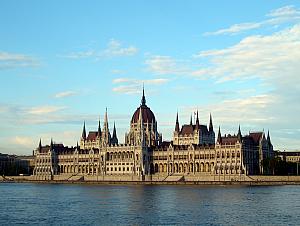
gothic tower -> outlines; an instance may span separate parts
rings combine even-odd
[[[106,109],[104,120],[104,124],[102,134],[102,146],[105,146],[110,145],[111,139],[111,135],[109,131],[108,121],[107,108]]]
[[[130,132],[125,134],[125,143],[131,145],[139,145],[144,142],[146,146],[155,146],[160,144],[162,140],[162,135],[158,133],[157,128],[157,122],[153,113],[150,108],[146,105],[146,101],[144,87],[143,89],[142,96],[140,105],[134,113],[131,120],[130,125]]]

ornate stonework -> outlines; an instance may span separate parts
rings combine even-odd
[[[115,124],[112,137],[108,126],[108,114],[106,109],[102,131],[99,122],[97,131],[90,131],[87,135],[84,123],[79,145],[75,147],[66,147],[61,144],[54,144],[51,139],[51,145],[42,146],[41,142],[35,152],[35,165],[34,174],[38,179],[45,180],[53,179],[54,175],[65,175],[67,179],[79,175],[86,175],[103,176],[114,175],[121,179],[126,176],[138,177],[142,179],[147,175],[161,175],[166,177],[177,175],[193,175],[197,176],[206,175],[233,175],[264,174],[268,171],[261,165],[264,159],[274,157],[273,148],[268,132],[267,139],[263,132],[250,133],[243,137],[239,128],[237,135],[229,135],[221,136],[220,127],[216,142],[211,115],[208,126],[201,124],[197,113],[196,122],[183,125],[180,130],[178,115],[177,115],[172,142],[162,141],[162,135],[158,131],[155,115],[146,104],[146,100],[143,89],[143,94],[141,104],[134,113],[130,122],[130,131],[125,134],[125,144],[119,144]]]

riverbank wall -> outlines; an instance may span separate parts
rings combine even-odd
[[[250,186],[267,185],[265,186],[274,185],[300,185],[300,176],[251,176],[241,175],[222,177],[215,175],[196,176],[192,175],[178,175],[168,176],[158,175],[139,177],[141,176],[93,176],[89,175],[81,176],[68,176],[64,175],[62,176],[56,176],[51,179],[53,180],[41,180],[33,176],[18,176],[6,177],[0,176],[0,182],[7,183],[49,183],[80,184],[115,184],[138,185],[138,184],[145,185],[241,185]]]

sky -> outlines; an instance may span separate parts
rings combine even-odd
[[[180,1],[176,0],[154,1],[75,1],[1,0],[0,8],[0,152],[12,154],[31,154],[41,138],[43,145],[49,144],[51,138],[57,143],[74,146],[80,137],[84,120],[88,131],[97,130],[98,119],[103,123],[104,113],[107,106],[110,129],[116,124],[119,142],[124,143],[124,133],[129,131],[131,116],[140,104],[142,89],[144,83],[147,104],[155,114],[159,130],[163,135],[163,140],[172,140],[177,110],[180,124],[189,123],[190,114],[198,110],[201,124],[207,124],[211,112],[216,133],[220,125],[222,133],[237,133],[239,124],[244,135],[252,131],[270,131],[271,139],[275,149],[284,150],[299,150],[300,146],[300,41],[300,2],[275,0],[231,1],[212,0],[208,1]]]

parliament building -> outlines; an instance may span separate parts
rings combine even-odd
[[[158,178],[166,181],[170,178],[182,179],[183,177],[198,178],[210,176],[216,177],[268,174],[268,169],[264,166],[263,161],[274,156],[273,148],[269,133],[255,132],[243,136],[239,127],[235,135],[226,135],[222,136],[220,126],[216,137],[211,114],[208,125],[200,123],[197,111],[195,123],[191,118],[189,123],[180,126],[178,112],[176,118],[172,141],[163,141],[162,134],[158,132],[157,121],[154,114],[147,105],[143,89],[141,103],[132,116],[130,123],[130,130],[125,135],[125,143],[121,144],[118,140],[115,123],[111,134],[108,121],[108,114],[106,109],[102,128],[99,120],[97,131],[87,131],[84,123],[80,141],[74,148],[55,143],[51,140],[50,145],[43,146],[40,139],[39,145],[34,151],[35,161],[34,176],[39,180],[51,180],[57,177],[63,177],[67,180],[73,178],[90,178],[94,180],[153,180]]]

